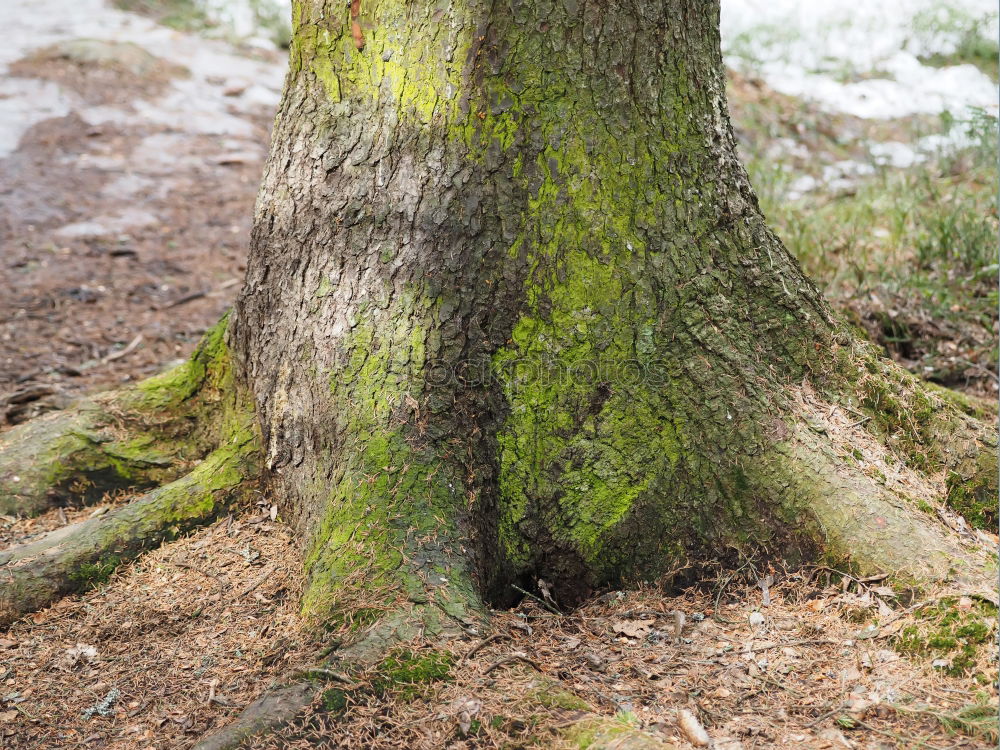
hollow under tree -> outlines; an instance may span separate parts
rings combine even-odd
[[[944,582],[992,597],[995,563],[951,508],[995,520],[996,447],[991,406],[918,381],[840,321],[767,225],[737,155],[726,103],[717,3],[700,0],[438,2],[295,0],[289,70],[254,219],[246,281],[231,316],[211,331],[188,363],[124,392],[104,393],[0,437],[0,510],[24,514],[117,485],[156,487],[117,511],[0,555],[0,620],[6,622],[88,584],[152,544],[212,519],[258,478],[300,536],[305,552],[304,612],[313,618],[345,617],[359,596],[379,596],[379,616],[342,655],[362,661],[419,632],[449,639],[488,617],[484,604],[508,605],[515,590],[545,579],[561,601],[572,602],[601,587],[657,577],[681,566],[758,554],[798,562],[826,558],[864,573],[887,572],[904,588]],[[241,725],[204,746],[231,744],[253,724],[284,717],[313,695],[307,685],[266,696]]]

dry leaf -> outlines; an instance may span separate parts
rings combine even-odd
[[[60,661],[60,665],[67,669],[71,669],[80,663],[87,663],[96,659],[98,655],[96,647],[83,643],[77,643],[75,646],[68,648]]]
[[[841,671],[840,678],[844,683],[854,682],[862,678],[860,671],[853,667],[849,667]]]
[[[625,636],[629,638],[641,638],[648,634],[652,629],[653,625],[651,621],[620,620],[612,623],[611,627],[614,632]]]
[[[884,636],[892,635],[899,631],[904,626],[905,622],[903,619],[898,619],[888,623],[885,625],[880,627],[880,633]]]
[[[875,661],[879,663],[890,663],[898,660],[900,655],[896,652],[888,649],[883,649],[875,652]]]
[[[452,707],[456,714],[460,732],[464,736],[468,734],[471,728],[471,724],[473,719],[480,711],[482,704],[480,700],[468,697],[460,697],[453,702]]]

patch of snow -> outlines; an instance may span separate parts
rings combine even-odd
[[[264,47],[274,47],[274,35],[290,33],[291,5],[290,0],[198,0],[198,4],[209,19],[227,29],[229,33],[249,43]]]
[[[775,139],[767,146],[766,156],[773,158],[783,158],[789,156],[796,157],[802,159],[810,159],[812,155],[808,148],[802,143],[791,138],[785,137]]]
[[[877,171],[873,165],[851,160],[844,160],[826,165],[822,168],[821,175],[817,178],[810,175],[801,175],[791,182],[786,190],[786,197],[790,200],[797,200],[808,193],[822,188],[834,193],[852,188],[858,183],[859,179],[873,174]]]
[[[25,131],[37,122],[78,110],[87,122],[157,122],[190,133],[249,136],[253,129],[241,115],[273,109],[279,100],[286,66],[284,61],[269,62],[247,59],[225,42],[171,30],[141,16],[114,9],[101,0],[4,0],[5,42],[0,48],[0,158],[11,152]],[[74,37],[133,42],[154,55],[191,71],[189,77],[174,79],[165,95],[155,101],[135,101],[136,114],[105,107],[86,107],[70,92],[63,91],[53,84],[39,80],[2,78],[6,66],[35,50]],[[234,94],[232,80],[254,82]]]
[[[929,135],[919,139],[917,145],[920,150],[929,154],[944,154],[971,147],[977,144],[977,138],[966,129],[959,127],[952,127],[946,133]]]
[[[806,194],[815,190],[820,187],[821,183],[815,178],[809,175],[801,175],[792,182],[786,191],[786,197],[792,201],[797,200]]]
[[[970,64],[936,68],[920,63],[919,55],[954,52],[961,39],[970,29],[988,38],[996,38],[997,4],[984,0],[888,0],[876,3],[859,3],[854,0],[827,0],[823,2],[802,2],[798,0],[722,0],[722,40],[728,65],[759,75],[775,90],[789,95],[810,98],[829,111],[862,117],[883,119],[948,111],[960,115],[972,108],[980,108],[995,115],[998,110],[998,88],[986,74]]]
[[[877,165],[906,169],[924,160],[925,156],[921,154],[913,147],[899,141],[890,141],[879,143],[872,143],[869,148],[872,157]]]
[[[72,98],[66,94],[54,83],[33,79],[0,77],[0,158],[6,156],[15,150],[22,136],[29,130],[32,125],[42,120],[66,115],[71,111]]]
[[[119,234],[126,229],[157,224],[160,220],[154,215],[141,209],[127,208],[112,216],[98,217],[88,221],[77,222],[66,225],[57,230],[54,234],[64,237],[98,237]]]
[[[145,191],[155,191],[162,182],[141,175],[133,174],[125,174],[115,178],[101,188],[101,195],[118,200],[123,200],[131,198]]]

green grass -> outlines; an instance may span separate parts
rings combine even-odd
[[[204,12],[195,0],[113,0],[113,4],[119,9],[140,14],[153,18],[156,22],[174,29],[186,31],[203,31],[214,27]]]
[[[929,44],[933,47],[940,46],[945,49],[953,47],[950,52],[925,54],[918,58],[925,64],[938,67],[962,64],[972,64],[979,68],[993,79],[997,81],[1000,58],[1000,46],[995,38],[997,19],[996,11],[975,15],[958,8],[943,6],[922,11],[914,16],[912,38],[920,48]]]
[[[998,359],[994,330],[997,306],[997,119],[980,112],[964,123],[944,118],[942,130],[958,128],[966,132],[971,142],[960,149],[933,155],[926,161],[905,170],[877,166],[874,175],[858,182],[852,189],[838,193],[821,189],[790,202],[785,196],[796,175],[771,159],[749,158],[748,168],[769,222],[804,267],[841,309],[898,357],[919,363],[918,374],[948,384],[955,375],[955,362],[973,361],[979,368]]]
[[[208,15],[202,5],[195,0],[113,0],[114,5],[119,9],[144,15],[153,19],[159,24],[179,30],[193,32],[223,32],[222,36],[229,36],[221,26]],[[270,40],[278,47],[285,48],[289,46],[291,34],[290,19],[281,10],[265,0],[249,0],[260,35]]]

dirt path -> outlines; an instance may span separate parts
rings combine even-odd
[[[18,422],[79,392],[142,377],[187,354],[202,333],[231,302],[242,276],[249,220],[285,65],[282,54],[250,51],[161,28],[146,19],[107,8],[99,0],[17,2],[4,14],[15,26],[7,32],[16,42],[0,51],[0,421]]]

